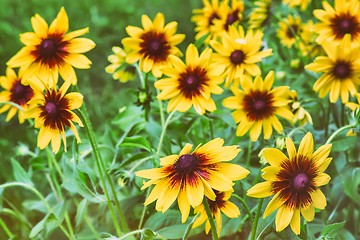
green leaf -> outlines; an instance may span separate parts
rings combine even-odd
[[[343,152],[348,150],[352,148],[356,145],[357,141],[357,137],[355,136],[353,137],[346,137],[332,142],[332,147],[331,151],[334,152]]]
[[[151,152],[151,147],[149,143],[145,137],[139,136],[134,136],[130,137],[125,137],[125,138],[121,144],[118,146],[123,147],[131,147],[143,149],[147,151]]]
[[[33,238],[37,236],[44,228],[47,222],[51,221],[52,220],[56,219],[54,215],[50,213],[49,213],[45,215],[45,217],[32,228],[30,234],[29,233],[29,238]]]
[[[147,220],[144,225],[144,227],[151,229],[156,230],[160,229],[164,227],[180,223],[181,216],[179,212],[175,210],[169,209],[171,210],[166,211],[164,214],[160,212],[157,212],[150,216]]]
[[[86,209],[87,201],[86,199],[83,199],[78,206],[75,219],[76,227],[78,228],[81,223],[83,219],[84,214]]]
[[[328,237],[333,238],[337,236],[340,231],[341,230],[343,229],[346,221],[342,221],[342,222],[332,224],[325,226],[321,233],[321,235],[320,240],[321,238],[322,237]]]
[[[30,178],[26,172],[22,167],[15,159],[11,159],[11,162],[13,170],[13,174],[16,181],[26,183],[30,185],[30,186],[34,186],[34,185]]]
[[[187,225],[183,224],[178,224],[176,225],[168,226],[161,229],[157,231],[158,234],[163,237],[167,239],[181,239],[185,231],[186,231]]]
[[[358,167],[356,168],[350,167],[346,169],[346,171],[341,175],[342,179],[342,186],[343,184],[344,191],[356,204],[360,205],[360,194],[358,188],[360,184],[360,168]]]

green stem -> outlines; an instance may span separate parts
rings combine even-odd
[[[137,167],[150,159],[154,157],[155,156],[150,156],[146,157],[136,162],[129,171],[129,172],[133,172]]]
[[[345,124],[345,109],[344,104],[341,104],[341,125],[344,126]]]
[[[126,238],[132,235],[135,235],[143,232],[143,231],[141,228],[140,230],[136,230],[129,232],[116,240],[123,240],[128,239]]]
[[[54,214],[50,206],[40,192],[35,188],[28,184],[21,182],[9,182],[11,183],[7,183],[0,185],[0,189],[4,188],[4,189],[9,187],[20,186],[32,191],[34,193],[35,193],[44,205],[49,213]],[[66,236],[69,240],[70,238],[70,236],[67,230],[60,224],[58,224],[59,227]]]
[[[328,108],[326,113],[325,122],[325,138],[328,138],[328,132],[330,120],[331,104],[329,100],[328,102]]]
[[[164,111],[162,101],[158,99],[159,109],[160,114],[161,126],[164,127],[165,121]],[[158,96],[160,92],[159,89],[156,88],[157,94]]]
[[[103,188],[107,202],[118,236],[122,235],[121,229],[112,203],[108,192],[106,180],[105,182],[105,176],[109,176],[106,173],[101,155],[96,142],[94,133],[84,104],[82,106],[83,111],[79,109],[79,112],[84,122],[84,124],[90,143],[92,147],[100,177],[100,180],[103,186]],[[117,209],[120,216],[123,215],[121,210]],[[112,185],[112,181],[110,180],[108,185]],[[115,202],[117,202],[117,199],[115,199]],[[116,195],[115,193],[114,197],[114,199]]]
[[[204,197],[203,204],[209,221],[211,229],[212,234],[212,238],[213,240],[217,240],[218,238],[217,230],[216,227],[213,216],[212,215],[208,202],[206,198],[207,197]]]
[[[249,137],[248,148],[246,162],[246,167],[249,168],[251,158],[252,142],[252,141]]]
[[[176,111],[177,110],[175,110],[171,112],[167,118],[162,130],[161,135],[159,141],[158,147],[156,153],[157,156],[159,156],[161,150],[162,144],[166,131],[168,125],[170,121],[170,120]]]
[[[0,105],[10,105],[17,108],[18,110],[23,111],[25,110],[22,108],[23,107],[11,101],[7,101],[9,102],[0,102]]]
[[[351,125],[347,125],[340,128],[335,131],[328,139],[325,144],[327,144],[331,143],[336,136],[343,131],[349,129],[356,127],[357,124],[349,124]]]
[[[252,221],[252,215],[250,210],[246,202],[246,201],[236,194],[232,194],[232,196],[239,200],[242,204],[244,207],[245,208],[250,220]]]
[[[254,240],[255,239],[257,227],[260,215],[260,214],[262,207],[263,202],[263,198],[259,200],[258,206],[255,218],[253,222],[252,230],[251,239],[252,240]]]
[[[12,239],[14,236],[10,230],[7,226],[5,222],[0,218],[0,226],[1,226],[8,237],[10,239]]]
[[[145,217],[146,211],[147,210],[147,206],[146,204],[143,208],[143,209],[140,220],[138,227],[139,230],[142,228]],[[146,194],[147,197],[146,198],[149,196],[150,192],[150,188],[148,188]]]

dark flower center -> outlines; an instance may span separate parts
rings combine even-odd
[[[51,56],[55,54],[57,49],[57,48],[56,44],[53,39],[49,38],[43,40],[40,46],[40,52],[42,56]]]
[[[284,200],[286,205],[292,208],[294,207],[296,208],[303,207],[307,206],[312,203],[311,193],[316,190],[314,180],[318,175],[318,168],[315,163],[312,159],[306,156],[299,155],[292,159],[283,161],[280,166],[281,170],[277,173],[276,177],[277,179],[271,184],[273,193],[277,193],[280,192],[280,197]]]
[[[53,116],[57,115],[58,112],[58,108],[54,102],[47,102],[45,106],[45,109],[48,115]]]
[[[288,38],[292,39],[295,38],[295,37],[298,32],[298,25],[290,25],[287,29],[286,34],[288,37]]]
[[[10,99],[11,101],[20,105],[21,106],[25,105],[33,96],[34,94],[32,88],[29,86],[25,86],[21,84],[21,80],[15,81],[10,91],[11,92]]]
[[[213,201],[207,198],[206,199],[209,205],[211,212],[214,215],[217,211],[217,210],[225,204],[225,200],[224,199],[225,195],[224,192],[220,192],[216,190],[214,190],[214,192],[216,196],[215,201]]]
[[[245,53],[244,55],[243,51],[239,50],[236,50],[232,52],[230,56],[230,61],[235,64],[240,64],[244,61],[245,57]]]
[[[213,24],[214,19],[219,19],[219,15],[216,13],[211,13],[213,14],[209,16],[211,17],[208,18],[208,23],[209,25],[213,25],[214,23]]]
[[[334,75],[338,78],[343,79],[349,77],[351,74],[351,69],[348,63],[344,62],[337,62],[335,66],[333,72]]]
[[[199,161],[197,156],[192,154],[187,154],[180,156],[178,160],[176,161],[174,165],[177,172],[183,174],[187,174],[191,173],[197,168],[198,164]]]
[[[294,190],[298,191],[302,191],[307,185],[308,184],[308,180],[309,180],[307,175],[304,173],[300,173],[296,175],[293,180],[292,185],[294,189]]]
[[[186,98],[190,99],[194,96],[200,95],[203,88],[202,86],[207,84],[208,80],[206,72],[206,70],[201,68],[195,67],[197,68],[192,69],[188,68],[185,72],[181,73],[179,79],[179,88]]]
[[[145,59],[147,57],[157,62],[167,61],[166,60],[167,58],[170,53],[170,49],[171,47],[168,42],[165,35],[161,32],[149,31],[150,32],[145,32],[141,37],[142,41],[143,40],[140,44],[140,49],[141,47],[140,53],[144,55]]]
[[[238,15],[239,11],[237,10],[229,14],[228,15],[226,19],[225,28],[225,30],[228,30],[229,26],[233,24],[234,23],[239,20],[239,16]]]
[[[337,39],[342,39],[345,34],[350,34],[353,36],[359,34],[360,30],[360,28],[359,30],[360,25],[355,17],[356,16],[352,16],[348,13],[343,14],[334,17],[331,21],[332,22],[330,26],[332,27],[333,31],[335,34]]]
[[[275,109],[273,105],[273,95],[267,92],[255,91],[253,91],[243,97],[243,104],[244,110],[247,115],[248,119],[251,121],[255,121],[265,119],[270,117],[273,113]]]

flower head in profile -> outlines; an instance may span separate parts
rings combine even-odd
[[[352,42],[356,44],[360,43],[360,2],[357,0],[350,0],[346,1],[340,0],[335,0],[334,4],[334,8],[326,1],[322,1],[323,9],[317,9],[313,11],[314,16],[321,22],[317,23],[314,29],[319,35],[316,40],[320,43],[331,40],[332,41],[340,42],[346,34],[350,34]]]
[[[287,4],[288,6],[293,7],[300,6],[300,7],[302,11],[305,11],[308,5],[311,1],[312,0],[283,0],[283,3]]]
[[[211,97],[211,94],[221,94],[224,90],[218,85],[223,82],[223,78],[221,77],[222,69],[216,65],[211,63],[212,55],[212,49],[207,48],[199,55],[197,48],[192,43],[187,47],[185,63],[179,58],[175,56],[170,57],[172,65],[171,67],[164,67],[162,70],[167,77],[155,82],[154,86],[161,91],[157,98],[161,100],[165,100],[170,99],[167,108],[169,112],[176,110],[183,112],[187,111],[192,105],[197,113],[202,115],[207,111],[212,112],[216,110],[216,106],[214,101]]]
[[[283,132],[283,127],[277,117],[281,116],[289,121],[293,121],[293,115],[288,108],[288,100],[287,98],[289,90],[287,86],[276,87],[272,87],[274,80],[274,72],[270,71],[264,80],[259,74],[254,81],[250,79],[245,78],[241,86],[243,90],[233,87],[230,89],[234,95],[223,100],[223,105],[228,108],[236,110],[231,114],[237,124],[236,136],[242,136],[249,132],[250,132],[250,137],[253,142],[258,139],[263,130],[264,139],[269,139],[272,134],[273,128],[279,133]]]
[[[324,55],[324,52],[321,46],[316,41],[316,39],[318,35],[314,31],[314,27],[315,25],[312,20],[310,20],[305,23],[302,24],[302,30],[300,34],[300,38],[301,40],[299,43],[299,48],[302,55],[302,56],[306,56],[315,57],[320,55]]]
[[[26,110],[28,106],[27,102],[33,98],[34,92],[32,88],[28,84],[27,86],[22,84],[22,74],[21,72],[17,75],[15,71],[11,68],[7,68],[6,72],[6,76],[0,76],[0,86],[5,90],[0,93],[0,104],[6,102],[11,102],[17,104],[23,109],[21,110],[16,107],[9,104],[6,104],[0,108],[0,113],[8,111],[7,118],[6,116],[6,121],[11,120],[18,112],[18,117],[19,123],[23,123],[25,119],[24,116],[24,110]]]
[[[44,86],[46,87],[36,85],[34,99],[28,102],[29,106],[25,113],[26,118],[35,118],[35,127],[40,128],[38,136],[37,145],[40,149],[44,149],[51,142],[53,152],[56,153],[60,150],[61,143],[62,138],[64,145],[64,151],[66,151],[66,144],[65,127],[69,127],[75,135],[78,143],[81,141],[73,121],[77,123],[82,127],[83,125],[80,118],[72,111],[81,107],[83,100],[83,96],[77,92],[66,93],[71,83],[70,81],[66,81],[58,91],[55,84],[53,87]]]
[[[283,20],[279,22],[279,27],[277,31],[277,35],[280,40],[282,45],[286,46],[287,48],[291,48],[296,42],[298,37],[299,38],[302,31],[302,23],[300,17],[289,15],[288,17]]]
[[[230,198],[233,191],[221,192],[214,190],[216,196],[215,200],[211,200],[207,198],[206,199],[209,205],[212,216],[215,217],[217,232],[219,236],[222,228],[222,218],[221,213],[224,213],[227,217],[232,218],[236,218],[240,216],[240,212],[237,206],[233,203],[229,201],[229,197]],[[192,227],[194,228],[199,226],[205,222],[205,231],[207,235],[210,230],[210,224],[203,203],[194,209],[194,213],[198,215]]]
[[[327,184],[331,177],[324,172],[330,163],[332,159],[328,157],[331,150],[331,144],[327,144],[320,147],[314,152],[314,141],[311,133],[309,131],[301,141],[298,151],[297,152],[293,142],[290,138],[286,138],[286,145],[288,156],[276,148],[271,148],[264,150],[264,157],[270,165],[262,169],[262,178],[267,181],[255,185],[247,191],[247,196],[258,198],[263,198],[274,195],[264,211],[264,218],[268,216],[273,212],[278,209],[275,222],[276,226],[276,231],[281,231],[289,225],[295,234],[300,234],[300,213],[309,222],[314,219],[315,212],[315,208],[324,209],[326,205],[326,199],[319,187]]]
[[[182,214],[182,222],[185,222],[190,212],[190,206],[195,207],[199,206],[202,202],[205,196],[212,201],[216,201],[217,196],[215,190],[220,192],[233,191],[233,181],[245,178],[250,172],[243,167],[228,162],[236,157],[240,150],[237,146],[223,146],[225,140],[217,138],[198,146],[191,153],[192,145],[187,143],[178,155],[171,155],[160,159],[161,168],[136,171],[136,176],[151,179],[143,184],[142,190],[154,184],[155,186],[146,200],[145,205],[149,204],[157,200],[155,210],[165,212],[171,205],[177,198],[179,208]]]
[[[257,7],[254,7],[250,13],[249,16],[248,24],[249,22],[249,29],[261,29],[267,23],[270,16],[271,0],[256,0],[254,4]]]
[[[88,28],[85,28],[67,33],[69,28],[69,23],[67,14],[63,6],[54,20],[49,27],[42,17],[37,14],[31,18],[31,21],[34,32],[27,32],[20,35],[20,40],[25,46],[14,56],[6,63],[10,67],[21,67],[24,71],[24,80],[33,75],[40,79],[52,79],[57,82],[59,72],[64,81],[69,81],[73,84],[77,84],[77,78],[73,67],[81,69],[86,69],[90,68],[91,61],[81,53],[85,53],[95,47],[95,43],[89,39],[78,37],[88,32]]]
[[[231,6],[232,7],[228,6],[227,11],[220,12],[221,16],[217,19],[216,17],[214,20],[213,29],[215,36],[215,38],[222,34],[224,32],[228,32],[230,26],[235,26],[235,27],[239,26],[240,23],[242,19],[242,14],[244,10],[244,4],[242,0],[232,0],[231,2]],[[228,0],[227,0],[223,2],[228,2]]]
[[[299,102],[297,92],[293,90],[291,90],[288,92],[288,96],[289,102],[288,104],[291,111],[294,114],[293,123],[299,122],[301,127],[302,126],[306,124],[306,123],[313,124],[311,115],[310,114],[301,104],[301,102]]]
[[[327,55],[328,56],[320,56],[315,59],[314,62],[305,66],[306,69],[316,72],[321,72],[323,73],[315,83],[313,87],[314,91],[318,92],[320,98],[324,98],[329,92],[330,102],[335,103],[340,96],[342,101],[345,104],[349,99],[349,92],[352,97],[357,91],[357,89],[360,83],[360,46],[352,46],[350,38],[352,37],[348,34],[341,40],[340,44],[336,44],[333,42],[326,41],[322,43],[323,48]]]
[[[164,15],[161,13],[157,13],[153,21],[146,15],[142,15],[141,21],[142,23],[143,29],[139,27],[131,26],[126,27],[126,31],[130,37],[124,38],[122,41],[123,46],[128,52],[125,60],[130,64],[140,61],[140,69],[146,73],[151,72],[156,78],[161,77],[162,73],[160,69],[161,67],[169,65],[169,56],[174,55],[181,56],[182,54],[180,50],[176,46],[184,40],[185,36],[184,34],[176,34],[177,22],[173,21],[165,25]]]
[[[108,56],[108,60],[111,64],[106,67],[105,70],[107,73],[112,74],[112,76],[114,80],[118,80],[123,83],[134,79],[136,74],[136,70],[135,66],[129,64],[125,61],[126,55],[126,53],[122,48],[114,46],[112,50],[114,54],[112,54]]]
[[[246,35],[242,26],[234,27],[236,26],[230,26],[229,31],[225,32],[221,35],[221,40],[219,41],[212,40],[210,43],[211,47],[214,48],[215,52],[213,56],[213,60],[216,65],[224,69],[225,81],[225,87],[228,87],[233,84],[236,88],[245,77],[260,75],[261,73],[260,69],[257,63],[261,62],[262,58],[272,55],[272,49],[260,50],[262,46],[262,41],[263,33],[260,31],[249,30]]]
[[[214,28],[215,20],[220,19],[223,14],[228,12],[228,1],[221,1],[219,4],[219,0],[203,0],[204,7],[200,9],[193,10],[193,15],[191,19],[196,25],[195,30],[196,34],[195,36],[195,40],[198,40],[204,37],[204,42],[207,43],[216,36],[217,31]]]

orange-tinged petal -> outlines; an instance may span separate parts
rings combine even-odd
[[[195,207],[201,204],[203,200],[204,196],[204,187],[200,178],[198,175],[193,175],[191,176],[187,175],[186,178],[186,191],[189,202],[191,206]]]

